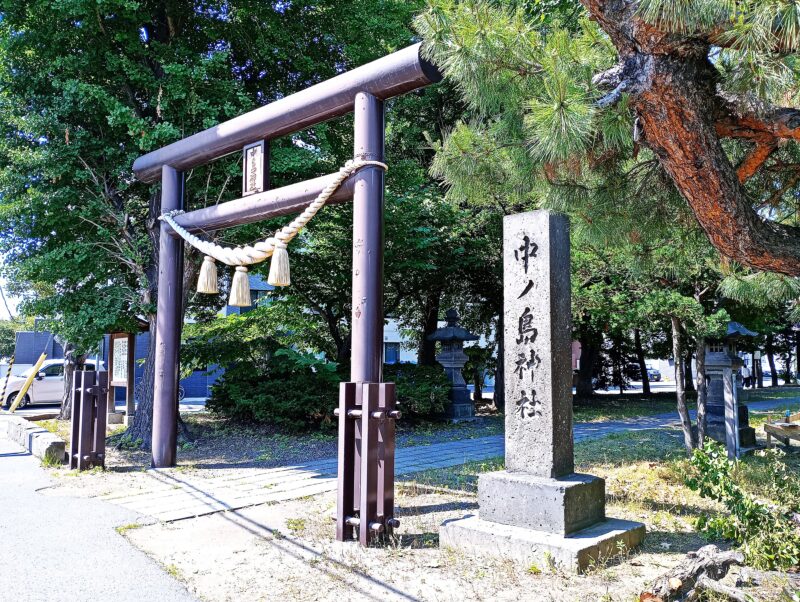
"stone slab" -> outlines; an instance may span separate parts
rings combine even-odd
[[[522,564],[527,568],[534,566],[543,571],[550,566],[563,571],[581,573],[596,563],[600,563],[637,547],[643,540],[646,532],[644,524],[617,519],[610,519],[566,537],[548,533],[486,521],[472,514],[463,518],[446,521],[440,529],[440,547],[452,549],[473,556],[506,558]]]
[[[107,413],[107,424],[123,424],[125,416],[123,413],[115,412],[111,413]]]
[[[567,535],[585,528],[605,519],[605,480],[592,475],[574,474],[554,479],[539,477],[522,473],[500,471],[480,475],[478,483],[479,504],[481,517],[488,521],[563,535]]]
[[[0,433],[4,433],[8,439],[23,447],[34,456],[50,462],[63,463],[65,459],[65,442],[56,435],[21,417],[6,413],[0,415]]]

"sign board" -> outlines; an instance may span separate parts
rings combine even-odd
[[[112,382],[117,383],[127,383],[128,377],[128,337],[126,336],[113,338],[113,351]]]
[[[242,195],[246,196],[265,191],[265,145],[264,140],[244,147],[243,168],[243,190]]]

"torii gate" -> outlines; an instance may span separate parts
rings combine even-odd
[[[394,419],[400,415],[394,409],[394,384],[382,383],[383,323],[383,249],[384,171],[368,166],[349,177],[328,202],[353,201],[352,344],[350,382],[341,384],[339,410],[337,540],[352,539],[354,527],[359,526],[359,541],[366,546],[374,534],[391,531],[398,524],[393,515],[394,479]],[[363,160],[384,161],[384,101],[440,81],[438,70],[421,56],[419,43],[142,156],[132,165],[137,178],[146,183],[161,181],[161,213],[184,209],[184,172],[263,141],[286,135],[354,111],[354,158]],[[176,461],[180,332],[183,324],[182,302],[183,242],[172,227],[162,221],[160,235],[152,448],[153,467],[173,467]],[[331,174],[273,190],[266,190],[268,160],[264,162],[262,191],[238,199],[174,216],[175,222],[190,232],[221,229],[302,211],[339,174]]]

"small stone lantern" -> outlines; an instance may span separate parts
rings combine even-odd
[[[474,405],[461,371],[468,360],[468,356],[463,352],[463,342],[468,341],[477,341],[479,337],[469,332],[458,325],[460,317],[456,309],[451,309],[446,312],[447,325],[428,336],[428,340],[442,342],[442,351],[435,359],[443,366],[451,384],[449,395],[450,403],[446,410],[446,417],[454,422],[474,419]]]
[[[729,322],[726,337],[716,340],[710,340],[706,346],[707,410],[707,433],[709,437],[725,445],[731,458],[737,457],[742,448],[750,448],[755,446],[755,430],[749,426],[749,414],[747,406],[739,403],[740,397],[740,380],[738,371],[744,364],[736,352],[736,342],[743,337],[755,337],[759,335],[749,330],[737,322]]]

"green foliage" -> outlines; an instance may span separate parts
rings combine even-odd
[[[727,513],[709,517],[704,515],[697,526],[712,537],[732,540],[741,545],[748,563],[756,568],[785,570],[800,565],[800,528],[790,519],[790,514],[798,510],[798,497],[791,495],[799,490],[800,484],[796,475],[790,475],[778,456],[772,456],[772,470],[767,477],[772,490],[788,488],[788,492],[779,495],[781,500],[786,500],[786,493],[790,494],[788,506],[778,506],[759,499],[745,490],[736,477],[739,466],[728,459],[724,447],[714,442],[708,442],[704,450],[695,450],[691,463],[695,474],[686,481],[688,486],[702,495],[720,502],[725,506]]]
[[[312,428],[332,427],[334,423],[333,411],[338,402],[338,384],[341,379],[337,373],[335,364],[289,349],[279,349],[260,367],[244,361],[228,366],[224,375],[212,388],[212,394],[207,403],[209,410],[243,421],[253,421],[274,425],[286,430],[294,431]]]
[[[134,316],[151,317],[154,312],[159,189],[138,183],[130,173],[135,157],[410,44],[413,39],[409,24],[420,1],[319,1],[312,7],[297,3],[238,3],[215,6],[186,1],[115,2],[87,0],[17,2],[0,0],[0,242],[5,272],[26,313],[51,318],[50,326],[83,351],[93,348],[104,331],[133,326]],[[271,143],[271,181],[276,186],[333,171],[352,155],[351,121],[345,118]],[[241,168],[238,159],[224,159],[186,174],[187,210],[235,198]],[[222,299],[189,295],[190,313],[214,312]],[[261,238],[262,228],[253,226],[224,233],[228,243]],[[421,131],[417,128],[411,140],[394,131],[386,145],[420,148]],[[394,105],[419,114],[419,98],[397,100]],[[199,258],[188,254],[187,274],[191,275]]]
[[[721,262],[657,159],[639,139],[633,102],[624,92],[613,102],[602,101],[608,90],[598,78],[621,59],[611,41],[595,22],[588,21],[578,3],[556,3],[541,12],[542,3],[429,0],[427,9],[415,22],[430,57],[456,85],[469,109],[467,115],[437,144],[432,173],[446,182],[448,199],[506,213],[545,207],[567,213],[571,219],[574,258],[588,259],[597,274],[579,278],[573,291],[577,301],[577,329],[586,337],[648,325],[663,332],[665,312],[651,313],[664,301],[691,336],[711,335],[718,324],[703,322],[722,307],[724,294],[741,304],[785,303],[798,297],[795,279],[758,275]],[[641,0],[633,19],[645,19],[677,34],[704,37],[712,42],[708,58],[718,70],[722,91],[741,92],[750,109],[759,108],[755,95],[783,104],[797,102],[800,78],[795,50],[800,39],[800,5],[794,0],[732,2],[727,0]],[[774,165],[746,183],[757,211],[776,222],[797,223],[795,167],[800,157],[797,143],[788,142],[775,152]],[[750,148],[739,141],[723,141],[733,166],[740,163]],[[725,287],[718,289],[721,278],[726,276]]]
[[[303,353],[287,348],[280,348],[259,364],[238,362],[228,366],[224,375],[212,388],[212,394],[207,403],[209,410],[242,421],[253,421],[276,426],[289,431],[332,428],[336,422],[332,412],[338,405],[339,382],[346,378],[337,371],[337,365],[308,353]],[[384,380],[396,383],[398,401],[405,418],[435,417],[443,413],[450,385],[441,368],[407,364],[385,366]]]
[[[448,401],[448,395],[450,384],[442,368],[438,366],[421,366],[413,364],[396,364],[384,366],[384,380],[388,382],[395,382],[397,399],[404,417],[414,418],[435,417],[442,414]]]
[[[755,93],[766,99],[780,98],[790,90],[796,95],[797,62],[793,55],[800,46],[800,5],[794,0],[689,0],[640,0],[639,13],[643,18],[668,31],[686,35],[704,36],[723,47],[718,56],[718,64],[728,89],[739,92]]]
[[[0,358],[10,358],[15,351],[16,335],[16,331],[25,330],[29,327],[24,321],[11,319],[13,320],[0,320]]]

